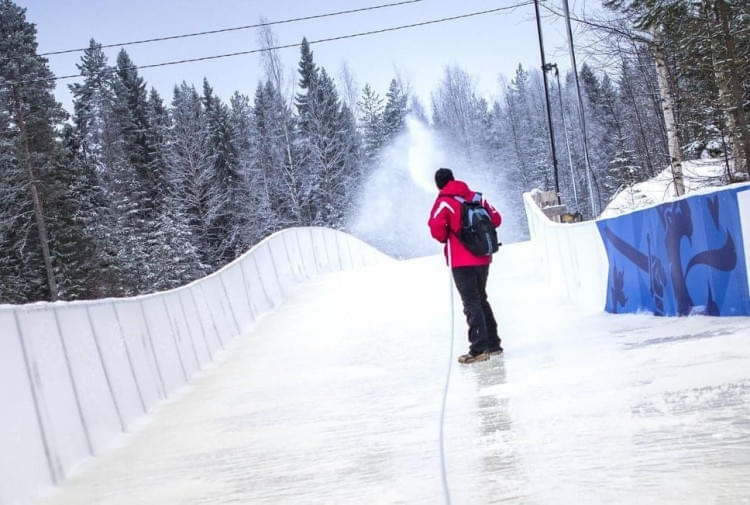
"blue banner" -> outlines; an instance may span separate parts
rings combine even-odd
[[[656,315],[678,315],[701,314],[719,316],[750,315],[750,300],[737,194],[750,188],[742,187],[687,198],[597,222],[609,261],[606,311],[614,313],[627,313],[649,311]]]

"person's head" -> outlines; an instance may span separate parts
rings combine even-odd
[[[435,182],[439,190],[442,190],[449,181],[453,181],[454,177],[452,171],[447,168],[439,168],[435,173]]]

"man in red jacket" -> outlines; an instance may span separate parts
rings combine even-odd
[[[439,193],[433,206],[428,223],[432,237],[446,246],[444,251],[456,285],[462,300],[468,326],[469,352],[457,358],[460,363],[471,363],[488,359],[490,355],[500,355],[503,351],[497,329],[497,324],[487,298],[486,287],[491,256],[477,256],[470,252],[459,239],[458,234],[461,228],[461,204],[456,196],[470,202],[474,198],[475,192],[471,191],[465,182],[455,180],[452,171],[446,168],[441,168],[435,172],[435,180]],[[481,203],[488,212],[495,228],[501,225],[501,216],[484,198]]]

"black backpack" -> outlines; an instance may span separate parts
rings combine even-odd
[[[487,210],[483,207],[481,193],[475,193],[472,200],[468,201],[458,195],[453,197],[461,203],[461,228],[457,236],[464,246],[473,254],[477,256],[488,256],[498,251],[499,245],[496,229]]]

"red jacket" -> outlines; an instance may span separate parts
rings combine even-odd
[[[448,182],[440,192],[433,206],[428,223],[432,237],[442,243],[447,243],[445,250],[446,259],[451,267],[474,266],[488,265],[491,261],[491,256],[475,256],[461,243],[457,235],[460,229],[461,215],[461,203],[453,197],[458,195],[466,200],[472,200],[476,192],[471,191],[465,182],[454,180]],[[499,227],[502,221],[501,215],[483,198],[482,203],[489,213],[495,227]]]

